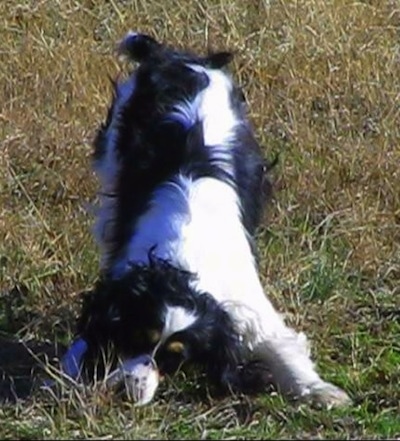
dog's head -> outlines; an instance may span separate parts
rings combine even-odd
[[[155,371],[162,376],[175,373],[179,369],[193,364],[203,370],[216,384],[225,387],[234,383],[240,367],[240,342],[231,318],[225,310],[207,293],[197,292],[193,285],[194,278],[190,273],[177,269],[164,260],[152,258],[149,265],[135,264],[121,279],[113,279],[106,277],[100,280],[93,291],[85,294],[80,318],[78,324],[78,339],[63,359],[63,368],[66,374],[77,377],[82,369],[89,378],[101,378],[106,374],[107,362],[110,370],[117,369],[120,361],[125,366],[139,357],[147,360],[148,375]],[[148,397],[149,393],[146,388],[152,388],[151,397],[156,391],[153,379],[144,388],[143,395]],[[138,369],[136,363],[134,369]]]

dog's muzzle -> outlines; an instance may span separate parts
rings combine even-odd
[[[124,385],[127,394],[138,406],[148,404],[153,398],[159,385],[160,377],[159,372],[155,361],[151,356],[146,354],[125,361],[107,377],[106,382],[107,387],[115,388]]]
[[[149,403],[153,399],[158,387],[160,380],[160,375],[154,358],[151,355],[145,354],[135,358],[131,358],[120,363],[119,367],[110,373],[105,380],[106,387],[112,389],[124,389],[128,397],[138,406],[142,406]],[[74,380],[78,381],[80,377],[82,366],[82,360],[88,348],[88,344],[82,337],[73,342],[61,360],[61,371],[64,376]],[[43,388],[53,387],[56,381],[44,381]]]
[[[154,358],[151,355],[146,354],[126,360],[120,363],[119,367],[114,370],[106,377],[105,382],[107,388],[118,389],[124,387],[128,397],[134,401],[137,406],[148,404],[153,398],[159,385],[160,377],[159,372]],[[63,375],[77,381],[81,375],[82,360],[88,348],[88,344],[83,338],[79,338],[72,343],[70,347],[61,360],[61,371]],[[46,382],[44,386],[51,386],[53,382]]]

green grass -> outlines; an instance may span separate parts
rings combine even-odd
[[[6,439],[201,439],[400,439],[400,122],[399,7],[395,1],[300,0],[242,1],[236,0],[144,1],[3,0],[0,4],[0,316],[0,437]],[[130,402],[98,390],[66,389],[61,396],[52,396],[36,389],[42,372],[36,367],[46,360],[52,361],[71,337],[79,304],[79,293],[93,285],[98,267],[98,254],[91,235],[92,218],[87,206],[94,201],[97,183],[90,169],[91,141],[110,97],[109,78],[126,67],[115,58],[114,46],[129,28],[152,34],[168,43],[202,52],[209,47],[235,50],[236,55],[232,68],[235,78],[244,88],[255,130],[268,158],[279,152],[280,161],[273,174],[275,195],[259,233],[260,273],[267,293],[292,326],[307,333],[311,340],[314,358],[323,377],[343,387],[354,399],[354,407],[338,410],[318,410],[292,404],[275,394],[255,397],[212,397],[202,379],[178,377],[163,384],[155,402],[145,408],[135,408]],[[13,389],[21,396],[17,401],[10,400]]]

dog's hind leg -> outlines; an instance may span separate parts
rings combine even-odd
[[[279,391],[296,399],[309,401],[317,405],[330,407],[350,404],[351,400],[345,392],[331,383],[325,381],[320,377],[310,356],[310,351],[306,336],[302,333],[298,333],[286,325],[280,315],[274,308],[266,297],[262,307],[258,306],[257,311],[250,320],[252,332],[245,331],[250,337],[249,346],[251,347],[252,357],[265,365],[271,374],[273,382]]]

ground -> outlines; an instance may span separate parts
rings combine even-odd
[[[134,1],[112,0],[3,0],[0,4],[0,375],[0,438],[25,439],[95,438],[100,439],[267,439],[400,439],[400,103],[400,7],[396,0],[196,0]],[[313,356],[322,375],[345,389],[355,399],[352,408],[337,410],[312,409],[290,403],[273,393],[257,397],[213,397],[202,381],[181,376],[164,384],[156,401],[146,408],[135,408],[126,400],[97,391],[85,392],[70,387],[62,396],[53,396],[37,389],[43,363],[59,354],[71,337],[82,291],[92,286],[98,269],[98,253],[91,234],[97,183],[90,168],[91,145],[97,126],[102,119],[111,93],[110,78],[127,67],[115,58],[115,43],[130,29],[148,33],[172,45],[204,52],[209,48],[234,50],[235,58],[231,68],[236,81],[243,86],[251,119],[266,157],[280,156],[273,174],[274,198],[259,232],[260,273],[267,293],[293,327],[306,332],[311,340]]]

